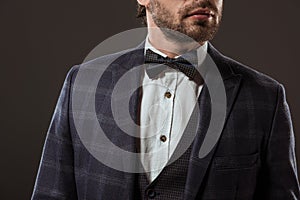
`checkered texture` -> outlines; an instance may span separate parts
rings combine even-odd
[[[223,78],[227,96],[227,117],[221,137],[212,152],[203,159],[198,158],[198,154],[209,123],[208,113],[210,109],[210,101],[208,89],[204,86],[199,99],[200,113],[200,120],[197,135],[194,141],[188,167],[186,182],[183,199],[188,200],[198,199],[207,200],[253,199],[276,200],[292,200],[300,199],[295,152],[295,142],[289,110],[282,85],[272,79],[222,55],[209,44],[208,52],[217,65]],[[121,200],[132,200],[136,191],[136,174],[126,173],[109,168],[97,160],[88,152],[79,139],[74,123],[72,107],[72,95],[75,91],[73,86],[79,67],[77,66],[71,69],[67,76],[52,119],[45,143],[33,193],[32,200]],[[134,152],[135,146],[135,139],[122,132],[115,123],[111,111],[111,96],[114,85],[120,78],[124,74],[134,66],[138,66],[144,63],[144,53],[142,49],[130,52],[119,58],[120,54],[116,54],[100,58],[85,64],[81,64],[81,69],[100,69],[104,62],[115,60],[114,64],[107,69],[99,82],[95,99],[95,105],[99,123],[111,141],[126,150]],[[138,93],[133,95],[130,103],[130,112],[136,121],[138,110]],[[89,94],[89,90],[82,90],[82,98]]]

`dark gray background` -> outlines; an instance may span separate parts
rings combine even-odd
[[[0,147],[1,159],[0,199],[10,199],[15,200],[28,199],[31,195],[45,137],[65,75],[71,66],[82,62],[86,55],[100,42],[113,35],[132,28],[140,27],[140,21],[135,19],[135,0],[106,1],[96,0],[75,1],[65,0],[40,1],[36,0],[18,1],[0,0],[0,15],[1,83],[1,143]],[[217,48],[225,54],[271,76],[284,84],[291,110],[297,142],[298,158],[300,154],[300,105],[298,104],[300,96],[297,89],[299,83],[298,72],[300,54],[298,50],[300,31],[297,13],[300,6],[300,1],[296,0],[274,1],[268,0],[262,1],[245,0],[241,1],[226,1],[222,27],[213,43]]]

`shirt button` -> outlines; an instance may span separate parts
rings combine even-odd
[[[165,135],[162,135],[160,138],[161,141],[164,142],[168,139],[167,138]]]
[[[151,199],[155,198],[156,194],[156,193],[153,189],[150,189],[146,190],[146,195]]]
[[[165,95],[166,98],[171,98],[172,96],[173,95],[169,92],[166,92]]]

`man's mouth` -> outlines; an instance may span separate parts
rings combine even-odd
[[[208,20],[208,19],[213,17],[214,15],[214,14],[210,9],[204,8],[199,8],[197,9],[192,11],[186,15],[186,18],[191,18],[201,20]]]

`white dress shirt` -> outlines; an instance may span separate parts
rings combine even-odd
[[[157,78],[152,79],[148,77],[146,70],[144,70],[142,81],[143,86],[142,87],[143,93],[141,103],[140,117],[141,129],[140,128],[141,140],[140,146],[141,154],[141,161],[147,173],[148,180],[151,182],[159,175],[172,155],[186,127],[201,91],[203,85],[198,85],[183,73],[174,69],[169,69],[163,73],[159,74]],[[152,46],[147,37],[145,45],[145,50],[150,49],[154,52],[164,57],[168,57],[166,55]],[[201,47],[206,54],[207,49],[207,42]]]

